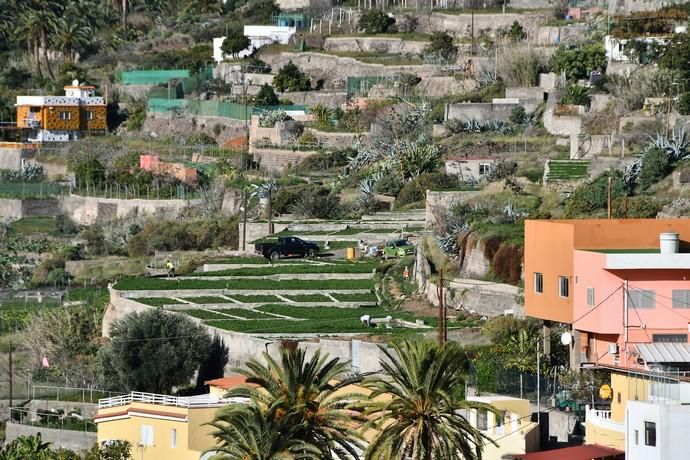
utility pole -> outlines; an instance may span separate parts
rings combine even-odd
[[[609,176],[608,180],[607,193],[607,201],[608,215],[608,219],[612,219],[612,194],[611,196],[612,190],[612,177]]]
[[[244,252],[246,249],[246,237],[247,215],[247,208],[248,204],[247,195],[247,191],[245,187],[243,190],[243,230],[242,234],[243,238],[242,249]]]
[[[540,423],[540,414],[541,410],[540,401],[540,342],[545,339],[542,335],[537,341],[537,357],[536,355],[537,361],[537,389],[536,387],[537,393],[537,420],[538,426]]]
[[[268,189],[267,209],[268,231],[269,235],[273,235],[272,214],[272,192],[270,186]]]
[[[444,298],[444,294],[443,290],[444,284],[443,270],[441,269],[439,272],[439,284],[438,288],[439,302],[439,347],[443,348],[447,339],[446,334],[446,315]]]
[[[9,377],[8,375],[9,385],[9,389],[8,394],[10,413],[13,403],[13,361],[12,356],[13,352],[12,341],[9,341],[9,362],[8,369]]]
[[[471,56],[474,56],[475,51],[474,30],[474,2],[472,2],[471,19]]]

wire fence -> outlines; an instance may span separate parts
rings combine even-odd
[[[38,410],[34,411],[24,408],[10,408],[10,418],[12,422],[30,426],[40,427],[64,430],[87,432],[97,432],[97,426],[93,421],[81,416],[78,412],[62,413],[56,413],[44,410]]]
[[[65,184],[50,182],[0,182],[0,198],[17,198],[28,199],[32,198],[41,199],[64,195],[69,193],[69,186]]]
[[[67,387],[50,385],[31,385],[31,393],[30,395],[32,400],[44,400],[87,403],[96,404],[99,399],[114,397],[124,394],[123,392],[116,392],[98,389],[90,388]]]
[[[186,200],[199,199],[203,196],[200,190],[182,184],[157,186],[153,185],[125,184],[114,182],[107,183],[79,183],[69,191],[71,194],[89,197],[93,197],[117,199],[145,199],[149,200],[166,199],[173,199]]]

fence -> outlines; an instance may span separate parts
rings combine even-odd
[[[229,118],[240,120],[248,120],[252,113],[254,107],[241,104],[237,104],[232,102],[178,99],[148,98],[148,112],[176,114],[184,112],[201,116],[213,116]]]
[[[24,425],[74,431],[91,432],[97,432],[97,425],[91,420],[86,419],[75,413],[68,415],[56,413],[40,410],[35,413],[28,409],[20,408],[10,408],[10,417],[13,422]]]
[[[123,393],[90,388],[66,387],[47,385],[31,385],[31,399],[72,402],[79,402],[96,404],[100,399],[114,397]]]
[[[51,182],[0,182],[0,198],[20,198],[24,199],[33,198],[45,198],[63,195],[69,193],[69,186]]]
[[[179,199],[184,200],[197,199],[202,195],[199,190],[182,185],[159,186],[143,185],[130,185],[114,183],[78,183],[76,187],[72,188],[71,193],[77,195],[88,197],[94,197],[120,199]]]
[[[154,85],[166,83],[172,79],[182,79],[190,77],[190,71],[186,69],[172,69],[168,70],[146,70],[124,71],[120,72],[120,78],[123,84],[128,85]]]

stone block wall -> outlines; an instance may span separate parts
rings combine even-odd
[[[449,120],[454,119],[464,121],[472,119],[480,121],[491,121],[493,120],[508,121],[512,110],[520,104],[512,103],[501,104],[487,103],[458,103],[456,104],[447,104],[445,116],[445,120]]]
[[[405,54],[420,55],[429,42],[403,40],[399,38],[373,37],[327,37],[324,44],[324,49],[330,51],[354,52],[390,54]]]
[[[445,213],[452,204],[465,201],[480,194],[480,191],[432,191],[426,190],[425,228],[429,230],[436,228],[440,223]]]
[[[40,432],[43,442],[49,442],[53,448],[64,448],[78,452],[82,452],[91,448],[97,441],[97,433],[55,429],[41,427],[37,427],[8,422],[6,426],[6,433],[5,442],[9,443],[21,436],[34,436]]]
[[[261,169],[265,171],[282,173],[288,166],[299,164],[304,159],[318,152],[315,151],[296,151],[280,149],[260,148],[253,147],[253,156],[255,161],[259,163]]]

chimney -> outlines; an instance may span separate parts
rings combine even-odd
[[[660,238],[660,254],[669,254],[678,253],[679,249],[679,237],[678,233],[672,232],[665,233],[660,233],[659,240]]]

